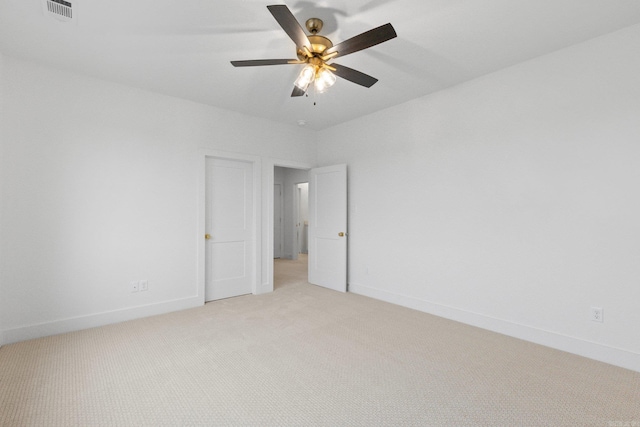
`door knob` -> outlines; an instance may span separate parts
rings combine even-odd
[[[207,240],[211,239],[211,235],[209,234],[205,234],[205,236],[204,236],[206,240]]]
[[[344,236],[344,232],[339,232],[338,235],[339,237],[343,237]]]

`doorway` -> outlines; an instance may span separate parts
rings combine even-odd
[[[273,250],[274,256],[274,290],[299,282],[308,283],[308,264],[307,260],[308,244],[307,232],[308,228],[308,170],[274,166],[274,246]],[[282,191],[282,196],[277,192]],[[277,237],[280,232],[282,237]]]
[[[284,219],[285,225],[285,244],[283,258],[291,261],[301,258],[298,241],[298,234],[295,228],[288,225],[288,218],[298,211],[291,207],[302,191],[297,185],[308,181],[308,234],[307,238],[308,258],[304,264],[307,269],[307,280],[303,283],[309,283],[341,292],[347,292],[347,164],[342,164],[306,169],[279,167],[272,163],[274,183],[282,183],[285,197]],[[268,231],[271,236],[265,263],[274,273],[273,240],[273,229]],[[269,216],[274,219],[273,193],[269,194],[270,208]],[[269,287],[273,291],[277,286],[275,275],[271,273]]]
[[[295,260],[281,258],[279,259],[274,259],[274,266],[273,270],[274,274],[274,290],[281,290],[297,284],[308,284],[308,256],[305,254],[300,254],[300,256]]]

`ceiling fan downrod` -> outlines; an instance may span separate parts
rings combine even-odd
[[[323,22],[321,19],[317,18],[309,18],[305,23],[305,25],[307,29],[310,33],[315,35],[317,33],[321,31],[323,27]]]

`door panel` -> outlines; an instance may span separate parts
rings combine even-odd
[[[313,169],[309,173],[309,229],[308,233],[309,245],[309,282],[318,285],[343,292],[347,291],[347,175],[346,164]]]
[[[212,242],[211,247],[211,256],[215,263],[216,268],[212,270],[211,274],[212,282],[235,279],[246,277],[247,273],[247,266],[245,262],[246,246],[244,242]]]
[[[253,223],[253,172],[251,163],[238,161],[208,158],[206,173],[206,234],[211,237],[206,240],[205,300],[208,301],[251,293],[253,281],[253,240],[254,236]]]

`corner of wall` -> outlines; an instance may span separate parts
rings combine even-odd
[[[0,331],[0,344],[7,344],[54,335],[77,331],[90,328],[104,326],[131,320],[178,311],[197,307],[202,305],[202,297],[194,296],[181,299],[105,312],[31,325]]]
[[[640,354],[625,350],[549,331],[448,306],[406,295],[380,290],[358,283],[349,283],[349,292],[365,296],[416,310],[483,329],[559,350],[635,371],[640,373]]]

